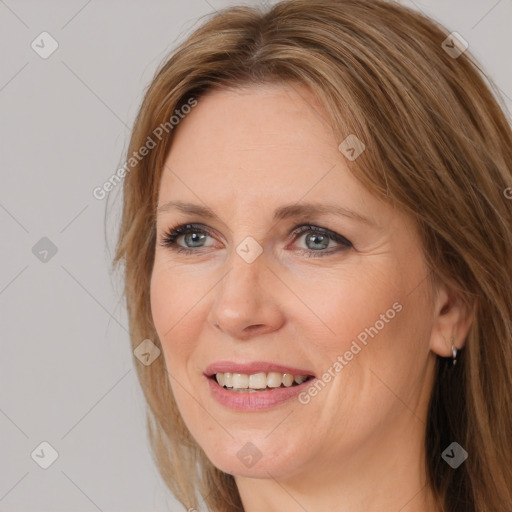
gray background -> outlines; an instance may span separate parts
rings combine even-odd
[[[164,56],[199,23],[199,17],[217,9],[240,2],[219,0],[85,1],[0,0],[0,138],[1,156],[0,219],[0,311],[1,315],[0,406],[0,511],[183,511],[167,492],[153,464],[146,435],[144,400],[138,383],[129,348],[126,313],[120,300],[121,284],[109,271],[119,215],[121,186],[108,201],[112,206],[106,231],[104,225],[106,201],[93,198],[92,189],[103,184],[122,163],[130,128],[146,86]],[[479,1],[404,1],[444,23],[450,31],[457,31],[469,42],[471,51],[479,58],[502,92],[509,112],[512,101],[511,30],[512,0]],[[60,46],[48,59],[42,59],[30,46],[42,31],[48,31]],[[44,441],[49,442],[60,455],[48,469],[42,469],[30,455]],[[44,249],[46,236],[58,250],[55,255],[36,252]],[[50,455],[39,450],[40,460]]]

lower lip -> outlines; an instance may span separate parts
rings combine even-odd
[[[283,387],[265,391],[249,393],[236,392],[230,391],[225,388],[220,386],[215,379],[205,377],[212,393],[215,399],[221,404],[231,409],[242,411],[257,411],[266,410],[276,406],[294,398],[312,384],[316,378],[311,379],[299,385],[283,388]]]

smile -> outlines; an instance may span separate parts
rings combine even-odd
[[[301,384],[312,377],[307,375],[293,375],[289,373],[269,372],[268,373],[262,372],[251,374],[232,373],[228,372],[224,373],[219,372],[215,374],[215,379],[220,386],[234,392],[243,392],[254,393],[266,391],[277,388],[297,386]]]
[[[283,406],[294,403],[293,399],[298,400],[297,396],[318,379],[313,376],[307,376],[306,380],[300,383],[296,382],[294,376],[292,384],[290,381],[291,374],[278,374],[275,376],[271,375],[269,381],[268,374],[253,374],[258,375],[255,379],[263,383],[263,375],[265,375],[266,380],[266,384],[265,388],[253,389],[249,387],[226,387],[218,382],[219,377],[221,380],[226,378],[226,374],[221,374],[218,378],[218,374],[208,377],[204,377],[209,388],[210,396],[218,403],[225,408],[236,411],[245,412],[258,412],[271,409],[280,405]],[[242,386],[247,386],[246,380],[250,379],[251,375],[245,374],[234,374],[235,384]],[[278,379],[277,375],[281,376],[281,381],[278,387],[272,387],[268,384],[277,383]],[[299,381],[304,376],[297,376]],[[231,384],[233,384],[233,374],[231,377]],[[283,380],[290,384],[286,385]]]

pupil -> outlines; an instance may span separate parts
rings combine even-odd
[[[192,237],[192,243],[199,241],[207,235],[203,235],[205,234],[198,235],[195,233],[191,233],[193,234],[189,234],[185,235],[187,243]],[[188,246],[188,243],[187,244]]]
[[[307,241],[315,240],[316,241],[313,243],[318,243],[318,240],[320,240],[320,244],[322,242],[324,238],[326,238],[327,244],[324,243],[320,248],[326,248],[328,245],[329,240],[325,237],[322,235],[313,234],[307,236]],[[319,246],[315,247],[318,248],[318,247]]]

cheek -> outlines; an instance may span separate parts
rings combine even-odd
[[[308,342],[315,344],[333,358],[349,349],[354,340],[359,340],[362,344],[377,332],[390,331],[389,326],[400,323],[400,317],[405,288],[393,271],[391,261],[378,266],[362,264],[354,268],[333,271],[320,279],[312,277],[311,282],[316,282],[315,286],[302,285],[297,295],[307,304],[310,314],[302,315],[298,321],[309,334],[314,327],[318,335],[307,335]]]
[[[191,285],[191,281],[183,278],[183,273],[168,268],[157,256],[151,279],[151,290],[150,295],[152,316],[155,327],[162,346],[162,354],[164,358],[172,391],[182,418],[191,432],[194,432],[193,425],[200,424],[196,402],[190,398],[194,391],[194,386],[190,379],[188,369],[195,349],[194,340],[200,338],[196,330],[201,326],[195,316],[200,313],[199,305],[192,307],[198,302],[197,289]]]
[[[201,300],[208,291],[208,282],[203,276],[199,276],[193,270],[194,265],[178,265],[171,263],[165,255],[165,251],[157,249],[151,279],[151,287],[150,291],[152,315],[156,328],[168,334],[163,338],[171,337],[174,331],[190,323],[190,317],[201,304]]]
[[[368,428],[364,423],[379,423],[388,413],[390,418],[402,411],[403,405],[394,394],[406,399],[417,391],[417,386],[421,384],[429,353],[429,335],[431,327],[431,319],[429,315],[429,298],[425,292],[426,285],[419,286],[426,272],[419,258],[410,261],[408,265],[400,261],[382,260],[380,265],[362,265],[358,271],[350,272],[345,279],[333,279],[330,284],[326,281],[322,292],[314,295],[311,304],[329,330],[323,328],[324,336],[310,337],[311,343],[315,344],[319,365],[326,372],[337,375],[333,380],[323,372],[324,381],[328,379],[330,391],[326,396],[331,413],[340,417],[340,427],[355,434]]]
[[[296,320],[309,335],[304,338],[310,346],[305,349],[314,358],[316,367],[342,378],[331,380],[333,395],[341,393],[350,401],[370,401],[373,407],[378,400],[384,400],[389,393],[375,375],[382,377],[390,386],[407,391],[421,372],[429,353],[428,346],[430,323],[428,298],[424,291],[425,286],[418,286],[424,276],[425,271],[420,258],[411,258],[407,264],[391,257],[378,260],[369,260],[345,273],[333,272],[330,278],[317,281],[318,286],[302,287],[300,294],[308,299],[308,307],[313,313]]]
[[[198,338],[194,334],[194,329],[200,325],[194,319],[200,309],[194,306],[199,300],[197,288],[191,285],[191,281],[184,278],[180,272],[172,271],[159,261],[157,256],[151,279],[151,289],[150,293],[152,318],[162,346],[168,370],[179,375],[182,364],[193,349],[193,340]]]

